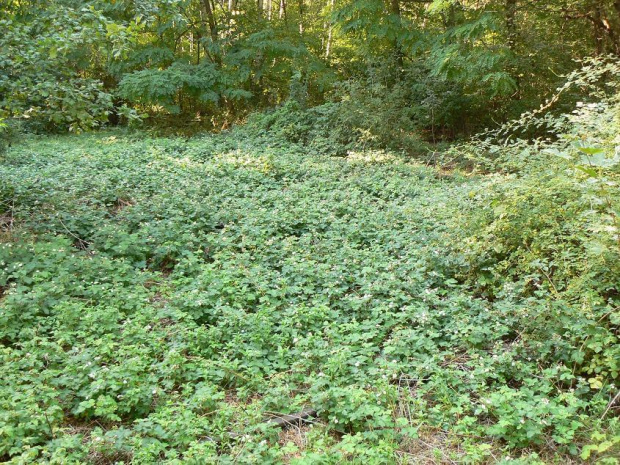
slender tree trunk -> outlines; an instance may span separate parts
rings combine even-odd
[[[615,20],[613,23],[615,25],[616,29],[615,54],[620,54],[620,0],[615,0],[613,6],[616,13]]]
[[[280,0],[279,7],[279,19],[283,19],[283,17],[286,22],[286,5],[285,0]]]
[[[590,20],[593,25],[593,30],[596,46],[597,54],[601,54],[611,52],[616,53],[620,53],[620,0],[616,0],[612,3],[613,8],[611,16],[608,11],[604,6],[597,2],[593,7],[590,14],[586,14],[586,18]]]
[[[199,32],[196,37],[196,64],[199,65],[200,63],[200,52],[201,36]]]
[[[451,3],[449,7],[448,8],[447,13],[442,15],[444,20],[444,25],[446,29],[453,28],[456,24],[456,7],[455,3]]]
[[[330,15],[328,31],[328,35],[326,45],[326,49],[325,58],[329,58],[331,50],[332,43],[333,37],[333,21],[331,17],[333,13],[334,8],[335,0],[330,0]]]
[[[508,47],[513,54],[515,54],[515,48],[517,44],[517,23],[516,19],[518,3],[518,0],[505,0],[505,25],[507,36],[507,43]],[[516,91],[513,97],[518,101],[521,97],[521,81],[519,77],[519,73],[516,65],[509,64],[509,71],[514,79],[516,86]]]
[[[303,23],[304,13],[304,0],[298,0],[299,23],[299,31],[301,35],[303,35],[304,29]]]
[[[207,20],[209,28],[210,35],[213,41],[213,42],[217,42],[218,37],[217,24],[214,16],[213,11],[211,4],[211,0],[202,0],[202,3]]]
[[[509,49],[513,51],[516,43],[516,20],[517,4],[517,0],[506,0],[505,7],[505,25],[507,32],[507,42]]]
[[[234,22],[235,22],[234,17],[236,15],[237,11],[236,12],[237,6],[237,0],[228,0],[228,22],[227,20],[228,31],[229,35],[231,33]]]
[[[609,15],[603,18],[603,23],[607,32],[608,36],[612,42],[611,51],[616,54],[620,54],[620,0],[615,0],[612,5],[612,9]]]
[[[390,0],[390,4],[391,14],[395,17],[397,25],[398,30],[398,34],[394,40],[394,47],[397,65],[399,69],[399,72],[402,71],[404,65],[403,60],[403,56],[404,56],[398,36],[399,36],[401,23],[401,15],[400,0]]]
[[[603,29],[601,23],[601,15],[599,7],[595,7],[593,17],[593,28],[594,38],[596,46],[596,54],[599,55],[603,54],[604,50],[604,34]]]
[[[257,0],[257,4],[258,14],[259,18],[262,18],[264,6],[263,0]]]

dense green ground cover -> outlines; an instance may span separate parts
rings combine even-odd
[[[617,315],[614,256],[593,260],[584,247],[581,194],[565,178],[548,178],[546,184],[527,177],[447,173],[383,152],[363,152],[335,158],[239,131],[229,134],[188,139],[112,134],[30,139],[10,148],[0,163],[0,459],[14,463],[282,463],[494,462],[518,458],[524,464],[597,458],[615,464],[618,422],[613,409],[606,413],[618,374]],[[262,421],[271,415],[299,412],[306,405],[320,411],[314,425],[282,432]]]

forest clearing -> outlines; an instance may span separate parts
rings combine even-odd
[[[11,464],[525,464],[620,463],[620,4],[619,0],[387,0],[3,0],[0,13],[0,462]]]

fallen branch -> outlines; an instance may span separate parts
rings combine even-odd
[[[620,391],[618,391],[618,392],[614,397],[609,403],[606,409],[601,417],[601,420],[604,419],[607,414],[611,408],[615,405],[616,401],[620,398]]]
[[[313,418],[317,417],[317,411],[314,409],[308,408],[303,410],[297,414],[278,414],[267,420],[267,424],[271,424],[284,429],[288,428],[292,426],[301,426],[302,424],[310,422]]]

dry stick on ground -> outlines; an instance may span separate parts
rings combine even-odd
[[[317,410],[311,408],[307,408],[296,414],[281,414],[269,413],[273,416],[265,420],[264,423],[278,427],[283,429],[287,429],[292,426],[300,426],[306,423],[315,423],[311,420],[318,416]],[[237,438],[243,435],[232,432],[228,434],[232,438]]]
[[[607,414],[611,408],[615,405],[616,401],[620,398],[620,391],[618,391],[618,392],[614,397],[609,403],[606,409],[601,417],[601,420],[604,419]]]
[[[69,234],[77,240],[80,247],[81,248],[85,250],[86,249],[87,249],[90,244],[90,243],[84,240],[69,230],[69,229],[65,224],[59,216],[58,219],[63,227],[66,231]]]
[[[287,428],[291,426],[298,426],[304,423],[311,422],[311,419],[315,418],[318,412],[315,409],[307,408],[301,411],[300,413],[288,415],[289,414],[275,415],[266,422],[282,428]]]

